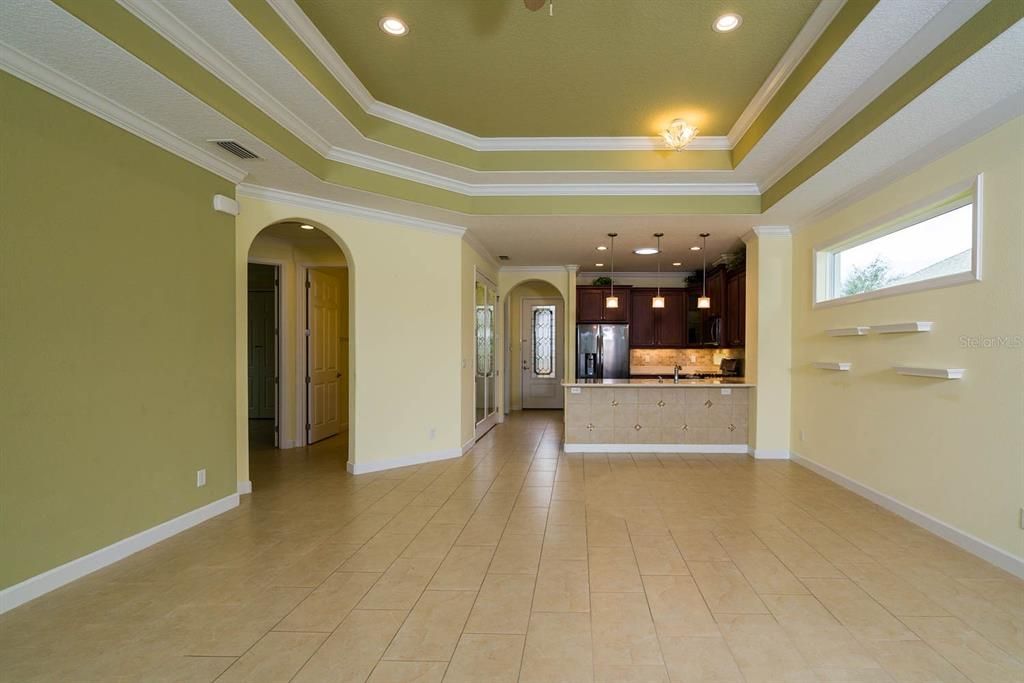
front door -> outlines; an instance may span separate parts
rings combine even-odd
[[[522,409],[559,409],[563,408],[562,365],[561,331],[563,327],[562,300],[554,298],[524,298],[521,311],[522,351]]]
[[[340,283],[337,277],[315,270],[307,270],[307,382],[309,387],[307,409],[308,443],[313,443],[339,433],[341,424],[339,395],[341,383],[341,370],[339,360]]]

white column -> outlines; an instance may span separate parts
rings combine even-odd
[[[790,451],[792,328],[792,247],[791,232],[788,226],[757,226],[743,238],[747,246],[746,304],[746,376],[756,385],[750,424],[750,444],[754,457],[760,459],[788,459]]]

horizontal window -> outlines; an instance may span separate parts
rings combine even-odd
[[[980,230],[980,177],[968,188],[915,211],[908,211],[898,218],[859,232],[815,251],[815,304],[847,302],[959,283],[979,279],[978,262]]]

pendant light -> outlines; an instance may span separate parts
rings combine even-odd
[[[657,267],[658,269],[658,282],[657,295],[652,300],[652,308],[659,309],[665,309],[665,298],[660,293],[661,252],[660,241],[663,236],[663,233],[657,233],[654,235],[657,239],[658,261]]]
[[[613,309],[617,309],[619,306],[619,301],[614,292],[614,240],[618,233],[607,233],[611,241],[610,250],[611,262],[610,278],[611,282],[610,289],[610,295],[606,297],[605,304],[606,308]]]
[[[706,239],[709,235],[709,233],[701,233],[700,235],[703,240],[702,252],[703,256],[703,281],[702,296],[698,298],[697,309],[710,309],[710,299],[707,295],[706,284],[706,259],[707,255],[706,246]]]

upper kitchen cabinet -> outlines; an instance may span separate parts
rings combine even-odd
[[[706,310],[708,316],[723,318],[725,311],[725,301],[726,273],[724,268],[719,268],[708,274],[707,279],[707,293],[711,300],[710,309]]]
[[[619,307],[614,309],[605,307],[605,299],[610,295],[611,291],[609,287],[589,286],[577,286],[577,323],[630,323],[630,287],[624,286],[616,286],[615,291],[619,301]]]
[[[723,345],[734,347],[743,346],[745,342],[745,323],[746,301],[745,271],[727,274],[725,286],[725,300],[724,333]]]
[[[679,348],[684,346],[685,290],[663,288],[660,293],[665,300],[665,308],[654,309],[652,305],[653,299],[657,294],[657,289],[638,288],[631,290],[630,331],[630,347],[635,348]]]

